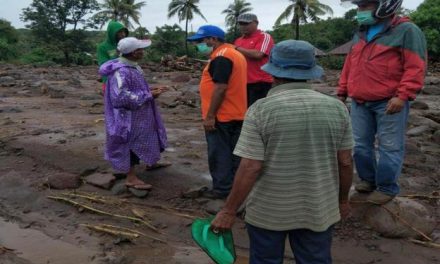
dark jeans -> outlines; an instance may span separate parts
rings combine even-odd
[[[250,242],[250,264],[282,264],[283,262],[286,237],[288,236],[291,248],[294,254],[296,264],[332,264],[331,253],[332,233],[333,227],[328,228],[325,232],[316,232],[306,229],[299,229],[284,231],[273,231],[260,228],[247,224],[246,224]]]
[[[272,83],[263,82],[260,82],[256,83],[251,83],[247,84],[247,93],[248,107],[249,107],[256,101],[262,98],[265,98],[272,87]]]
[[[232,154],[240,134],[242,125],[242,121],[231,121],[229,122],[216,122],[216,131],[205,133],[208,147],[208,159],[209,169],[213,182],[213,190],[223,196],[227,196],[231,190],[235,173],[240,163],[240,158]]]
[[[398,180],[402,169],[404,158],[405,138],[406,126],[410,108],[408,102],[405,103],[404,107],[399,113],[391,114],[386,114],[388,99],[383,101],[369,102],[362,104],[353,101],[351,107],[351,114],[354,140],[355,144],[353,156],[358,174],[361,179],[375,186],[377,190],[386,194],[394,196],[398,194],[400,190]],[[376,136],[378,140],[378,153],[376,153],[375,144]]]

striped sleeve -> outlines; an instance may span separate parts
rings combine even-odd
[[[268,33],[262,32],[261,31],[261,36],[256,44],[255,49],[256,49],[266,54],[267,55],[269,55],[272,48],[274,44],[274,42],[272,38]]]
[[[257,120],[255,116],[255,107],[251,107],[248,111],[245,118],[239,139],[234,150],[234,154],[240,157],[255,160],[264,161],[264,143],[261,135],[257,125]]]

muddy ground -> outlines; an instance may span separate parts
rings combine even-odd
[[[197,73],[185,72],[160,72],[154,67],[145,69],[149,82],[154,86],[167,86],[170,90],[160,97],[161,112],[168,131],[169,147],[163,154],[163,160],[171,162],[173,166],[153,171],[146,171],[144,166],[139,166],[138,174],[155,188],[144,198],[138,198],[123,188],[104,189],[85,183],[86,176],[97,174],[112,175],[113,171],[103,157],[104,130],[103,125],[103,107],[95,67],[47,68],[36,68],[28,66],[0,65],[0,264],[12,264],[129,263],[213,263],[192,241],[190,233],[191,217],[204,217],[217,210],[221,202],[181,196],[189,190],[210,184],[206,154],[206,146],[200,118],[197,97]],[[429,194],[440,189],[439,165],[440,157],[440,96],[438,92],[440,83],[434,78],[430,84],[431,93],[419,95],[418,104],[412,108],[407,146],[408,152],[401,181],[404,194]],[[404,239],[385,239],[368,227],[354,219],[337,226],[333,246],[334,263],[366,264],[381,263],[417,264],[440,263],[440,251],[414,244]],[[103,224],[122,227],[142,233],[138,239],[127,239],[90,230],[85,225],[99,225]],[[238,219],[233,231],[239,259],[236,263],[247,263],[248,243],[243,221]],[[93,213],[85,209],[79,209],[65,202],[52,200],[49,196],[63,197],[108,213],[140,218],[154,226],[155,232],[144,224],[112,216]],[[328,72],[327,82],[313,84],[316,89],[329,94],[333,93],[338,72]],[[438,200],[422,200],[439,222]],[[286,263],[295,262],[289,249],[286,253]],[[439,242],[438,228],[431,236]]]

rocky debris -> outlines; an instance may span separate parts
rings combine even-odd
[[[185,83],[190,81],[192,77],[187,74],[180,74],[178,75],[174,77],[173,77],[171,81],[175,82],[176,83]]]
[[[177,99],[182,96],[182,92],[178,91],[168,91],[166,92],[161,94],[156,100],[158,102],[162,105],[162,106],[171,108],[176,106],[178,104]]]
[[[440,130],[437,130],[437,132],[436,130],[432,136],[432,138],[434,141],[435,142],[440,145]]]
[[[86,168],[81,171],[80,176],[83,177],[90,175],[94,173],[98,170],[99,167],[97,166],[94,167]]]
[[[195,93],[191,91],[187,91],[183,93],[183,95],[176,99],[181,104],[196,108],[200,105],[200,98],[199,94]]]
[[[429,126],[424,125],[422,126],[414,127],[407,131],[406,135],[411,137],[418,136],[419,136],[425,133],[426,132],[430,132],[431,130]]]
[[[379,206],[374,205],[369,207],[366,211],[364,217],[365,222],[384,237],[393,238],[419,238],[422,236],[410,227],[412,227],[420,231],[429,236],[433,231],[436,225],[436,223],[429,210],[423,205],[413,200],[401,197],[397,197],[385,205]]]
[[[199,60],[186,57],[188,56],[177,57],[170,55],[166,55],[161,58],[161,60],[160,64],[162,69],[160,70],[165,71],[175,70],[184,71],[190,71],[201,70],[203,66],[204,66],[206,62],[202,60]],[[157,66],[155,67],[150,69],[154,71],[157,71]]]
[[[410,127],[423,126],[427,126],[432,129],[437,130],[435,129],[440,129],[440,124],[433,120],[432,119],[421,116],[415,113],[410,113],[409,116],[408,123]]]
[[[81,88],[82,86],[79,76],[76,76],[69,78],[68,83],[67,81],[68,85],[72,86],[76,88]]]
[[[425,86],[422,90],[422,93],[428,95],[440,95],[440,86],[429,85]]]
[[[104,114],[104,109],[102,108],[92,108],[87,110],[88,114],[97,115],[98,115]]]
[[[50,98],[56,99],[60,99],[65,97],[65,92],[63,90],[55,88],[51,88],[53,89],[49,89],[48,93]]]
[[[423,116],[435,122],[440,124],[440,112],[438,111],[428,111],[423,113]]]
[[[203,192],[209,189],[208,188],[207,186],[201,186],[203,187],[199,187],[191,189],[183,193],[182,193],[181,197],[184,198],[195,199],[201,197]]]
[[[66,173],[57,173],[55,174],[49,175],[47,178],[46,185],[50,187],[50,188],[62,190],[67,189],[75,189],[80,187],[81,183],[81,179],[79,175],[72,174]]]
[[[15,78],[14,78],[10,76],[3,76],[1,77],[0,78],[0,86],[8,87],[13,86],[17,85],[16,84],[16,82]]]
[[[385,237],[392,238],[419,238],[420,235],[407,225],[408,224],[429,236],[437,225],[428,208],[421,204],[413,200],[401,197],[397,197],[383,207],[366,202],[368,194],[358,193],[352,189],[350,192],[350,198],[352,209],[352,214],[354,218],[362,221],[364,225],[370,226],[373,230]]]
[[[115,176],[111,175],[113,174],[93,173],[95,174],[90,175],[85,178],[85,181],[89,184],[105,189],[110,189],[114,184],[116,180]]]
[[[186,84],[191,85],[196,85],[198,89],[200,83],[200,79],[198,78],[194,78],[192,79]]]
[[[425,84],[428,85],[436,85],[440,84],[440,78],[432,76],[427,76],[429,77],[425,77]]]
[[[117,181],[113,186],[111,190],[112,194],[115,195],[119,195],[127,193],[128,188],[126,187],[125,183],[125,179],[124,179]]]
[[[102,96],[97,94],[92,94],[94,95],[82,95],[80,98],[80,100],[88,101],[93,100],[103,100],[103,97]]]
[[[411,108],[414,109],[424,110],[428,110],[429,108],[428,104],[422,101],[417,100],[411,103]]]
[[[135,196],[139,198],[143,198],[147,196],[150,192],[150,190],[143,190],[132,188],[128,188],[129,192],[133,194]]]
[[[3,107],[1,108],[0,109],[0,113],[19,113],[23,112],[20,108],[14,107]]]
[[[217,199],[215,200],[211,200],[207,202],[204,208],[206,212],[207,212],[214,215],[218,213],[222,208],[223,207],[225,202],[223,200]]]

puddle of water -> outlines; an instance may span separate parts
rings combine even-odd
[[[52,264],[61,263],[66,264],[89,263],[93,263],[92,258],[90,258],[98,253],[96,252],[58,240],[52,238],[39,231],[30,229],[21,229],[16,223],[6,222],[0,218],[0,245],[16,250],[13,252],[21,258],[28,260],[33,263],[38,264]]]

